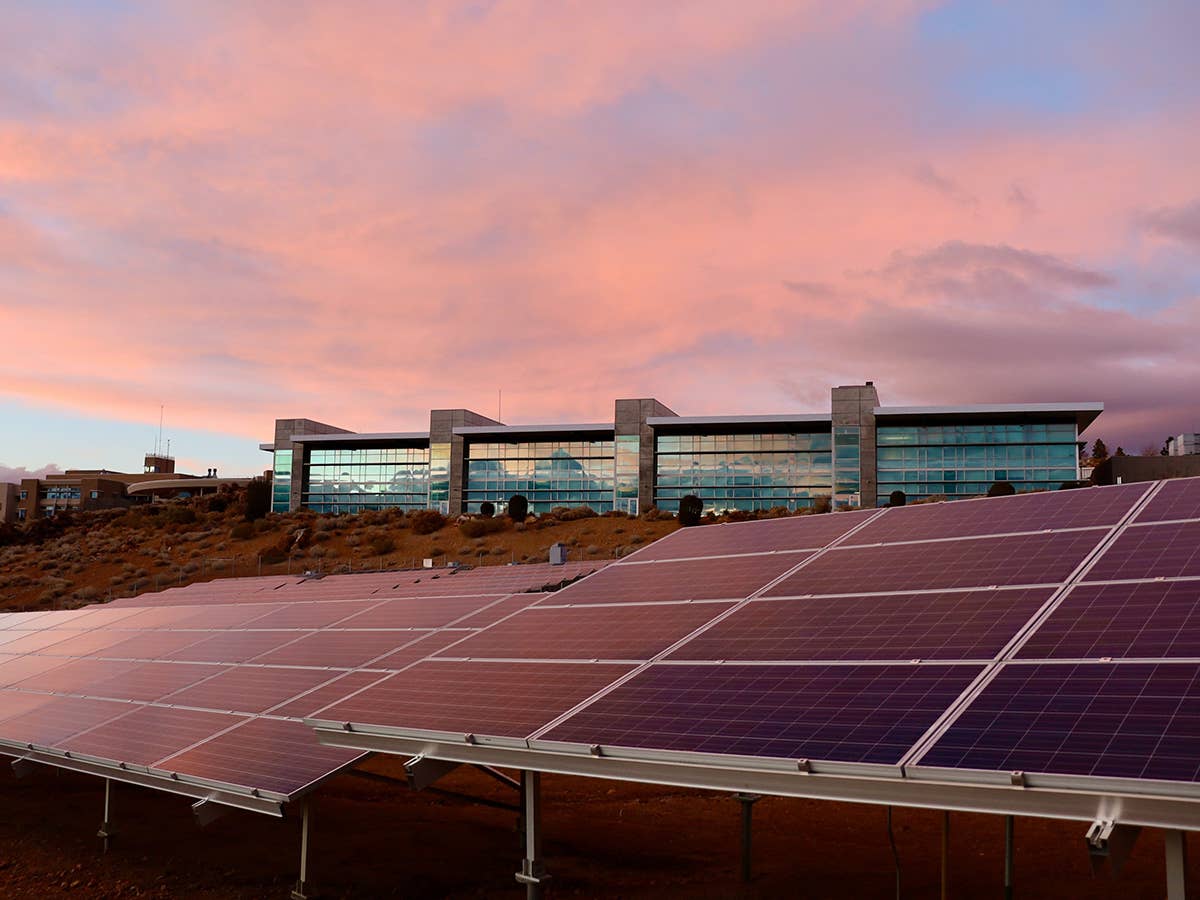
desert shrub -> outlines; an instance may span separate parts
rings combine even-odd
[[[597,517],[597,513],[590,507],[586,505],[572,508],[562,507],[555,507],[551,509],[551,514],[560,521],[573,521]]]
[[[644,535],[635,534],[630,537],[629,542],[634,545],[638,545],[644,543],[645,539]]]
[[[493,556],[500,556],[508,554],[510,551],[506,547],[498,546],[493,548],[491,552]]]
[[[832,501],[830,496],[826,495],[820,495],[813,498],[813,502],[811,508],[812,512],[818,514],[830,513],[832,509]]]
[[[503,519],[495,518],[484,518],[480,519],[468,519],[459,523],[459,530],[465,537],[477,539],[489,534],[497,533],[505,530],[507,522]]]
[[[308,556],[315,559],[323,558],[331,554],[330,549],[319,545],[308,548]]]
[[[323,516],[316,519],[312,526],[317,532],[327,532],[337,528],[337,522],[335,518],[327,516]]]
[[[207,500],[206,507],[209,512],[222,513],[226,511],[228,507],[228,497],[223,494],[216,494],[210,496]]]
[[[1016,494],[1016,489],[1010,482],[1004,481],[997,481],[990,486],[987,492],[987,497],[992,497],[1007,496]]]
[[[656,521],[664,515],[655,507],[651,506],[641,513],[640,518],[645,521]],[[665,515],[669,518],[669,513]]]
[[[495,505],[489,501],[483,501],[480,505],[480,515],[487,520],[495,516]]]
[[[272,488],[270,483],[261,478],[256,478],[247,484],[245,494],[246,495],[244,516],[247,521],[254,521],[267,515],[270,509]]]
[[[431,558],[435,558],[441,556],[445,556],[447,551],[440,546],[436,545],[431,548],[429,552]]]
[[[906,505],[907,499],[905,492],[901,490],[894,490],[889,495],[889,501],[888,505],[891,507],[901,507]]]
[[[394,540],[390,535],[384,534],[380,534],[372,537],[369,544],[371,551],[374,555],[381,556],[391,553],[397,548]]]
[[[191,506],[177,505],[172,505],[165,508],[160,517],[163,522],[171,524],[194,524],[197,520],[196,512]]]
[[[628,518],[627,513],[621,510],[612,509],[602,513],[602,517],[611,518]]]
[[[446,517],[436,510],[419,510],[412,513],[407,517],[414,532],[419,535],[428,535],[440,530],[446,525]]]
[[[700,520],[703,512],[703,502],[696,494],[689,494],[681,498],[679,504],[679,520],[682,527],[692,527],[700,524]]]
[[[247,521],[235,525],[230,531],[230,538],[237,540],[248,540],[254,536],[254,527],[251,522]]]
[[[508,513],[511,519],[515,522],[524,522],[528,515],[529,511],[527,498],[523,495],[515,494],[508,500]]]
[[[312,541],[316,543],[323,543],[332,540],[332,535],[327,532],[319,531],[312,536]]]
[[[361,541],[360,535],[352,534],[345,537],[345,544],[350,547],[355,547],[360,545]]]
[[[585,549],[585,553],[590,556],[599,554],[601,552],[601,548],[599,546],[592,544],[594,545],[588,545]]]

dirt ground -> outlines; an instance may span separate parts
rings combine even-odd
[[[883,808],[766,797],[754,807],[754,873],[750,884],[740,882],[740,806],[729,795],[561,776],[543,777],[548,897],[819,898],[893,898],[895,877]],[[95,834],[102,818],[103,784],[99,779],[46,769],[16,781],[6,767],[0,777],[0,896],[14,900],[41,898],[286,898],[298,871],[299,810],[290,810],[283,821],[235,811],[203,829],[194,824],[186,799],[115,784],[112,817],[117,834],[106,854]],[[524,889],[512,878],[521,860],[515,813],[343,775],[313,794],[309,871],[314,898],[522,897]],[[1016,896],[1022,898],[1161,898],[1165,893],[1162,835],[1145,830],[1120,878],[1092,874],[1083,839],[1085,823],[1018,818],[1015,826]],[[1003,821],[1000,817],[960,813],[951,815],[950,897],[1002,897]],[[904,898],[937,897],[939,888],[941,813],[897,808],[894,819]],[[460,768],[438,786],[502,802],[516,802],[515,791],[470,768]],[[365,768],[399,776],[398,760],[376,757]],[[1192,885],[1200,884],[1200,871],[1191,866]]]

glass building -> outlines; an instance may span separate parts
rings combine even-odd
[[[809,507],[827,498],[837,507],[883,505],[897,489],[908,499],[978,497],[997,481],[1008,481],[1019,491],[1055,489],[1077,479],[1080,435],[1104,409],[1101,403],[893,407],[881,406],[873,383],[832,388],[830,413],[681,417],[655,399],[617,400],[612,423],[533,425],[507,425],[466,409],[431,411],[428,432],[356,433],[308,419],[277,419],[275,442],[261,445],[274,460],[273,509],[278,512],[305,507],[329,514],[375,509],[438,509],[448,514],[475,513],[485,501],[502,510],[512,495],[525,495],[533,512],[585,505],[601,513],[614,509],[635,514],[652,506],[676,512],[681,496],[697,494],[708,511]]]

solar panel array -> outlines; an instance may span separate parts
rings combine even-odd
[[[691,761],[695,754],[736,767],[762,759],[794,759],[832,766],[865,763],[918,775],[948,769],[1193,781],[1200,777],[1200,680],[1200,478],[688,529],[678,532],[393,676],[319,712],[308,721],[323,728],[523,746],[555,752]]]
[[[360,753],[322,746],[300,720],[541,599],[541,593],[518,593],[577,578],[605,564],[588,563],[563,566],[540,565],[326,577],[235,579],[199,584],[102,606],[67,612],[16,613],[0,616],[0,751],[19,756],[30,750],[114,768],[114,777],[133,772],[286,802],[359,758]]]

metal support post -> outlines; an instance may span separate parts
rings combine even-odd
[[[527,900],[539,900],[543,895],[543,887],[549,877],[546,873],[542,854],[540,781],[541,773],[521,770],[522,810],[522,823],[524,842],[524,857],[521,871],[515,874],[516,880],[526,885],[527,893]]]
[[[742,843],[741,866],[741,878],[743,882],[748,883],[752,880],[752,811],[754,803],[761,799],[760,795],[745,793],[737,793],[733,797],[741,803],[741,822],[742,828],[741,837]]]
[[[1013,896],[1014,836],[1014,818],[1011,814],[1005,817],[1005,844],[1004,867],[1004,900],[1012,900]]]
[[[943,814],[943,822],[941,846],[941,881],[940,894],[941,900],[948,900],[949,896],[949,849],[950,827],[950,813],[946,810]]]
[[[1167,895],[1168,900],[1186,900],[1187,892],[1187,885],[1186,832],[1178,829],[1167,829],[1164,834],[1165,840]]]
[[[291,900],[308,900],[307,860],[310,814],[310,803],[306,798],[303,803],[302,812],[301,840],[299,878],[290,895]]]
[[[105,786],[103,822],[96,836],[102,839],[104,852],[108,852],[110,839],[115,833],[111,826],[110,812],[112,780],[108,778],[104,779]]]

